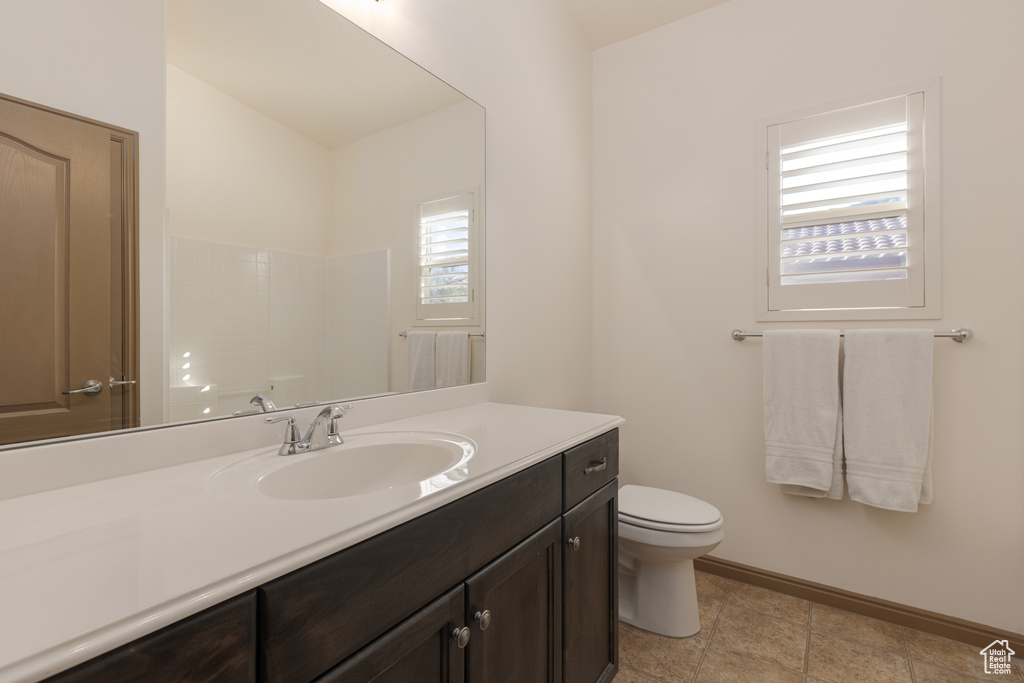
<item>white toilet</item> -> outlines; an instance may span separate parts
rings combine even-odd
[[[627,484],[619,490],[618,513],[619,549],[619,620],[645,630],[672,637],[690,636],[700,631],[693,560],[713,550],[724,538],[722,515],[717,508],[701,500],[678,492]]]

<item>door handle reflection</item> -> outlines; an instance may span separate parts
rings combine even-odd
[[[96,380],[87,380],[80,389],[63,391],[62,395],[82,394],[89,396],[93,396],[102,392],[103,387],[102,383]]]

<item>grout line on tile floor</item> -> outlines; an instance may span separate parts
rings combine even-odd
[[[804,658],[802,673],[805,681],[809,674],[809,668],[811,641],[811,636],[812,630],[811,626],[813,618],[814,603],[809,601],[806,628],[806,636]]]

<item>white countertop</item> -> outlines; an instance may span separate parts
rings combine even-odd
[[[345,431],[342,435],[387,431],[438,431],[458,434],[474,441],[478,449],[465,466],[464,479],[425,495],[418,483],[355,497],[296,501],[273,499],[245,486],[211,487],[211,475],[228,466],[276,458],[276,445],[0,501],[0,683],[34,682],[126,643],[445,504],[622,424],[623,420],[615,416],[483,403]]]

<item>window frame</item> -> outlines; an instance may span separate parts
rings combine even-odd
[[[415,225],[412,269],[414,320],[412,324],[417,327],[481,326],[481,304],[484,280],[482,262],[483,217],[481,192],[479,185],[454,190],[425,197],[415,202]],[[422,266],[420,258],[422,207],[426,204],[457,198],[466,195],[472,196],[468,228],[469,302],[426,304],[422,303],[420,282]]]
[[[941,317],[941,239],[940,78],[928,79],[760,119],[757,123],[757,173],[756,268],[757,321],[789,321],[899,319],[936,319]],[[783,287],[779,282],[778,239],[772,239],[781,226],[770,212],[779,210],[779,198],[774,194],[779,191],[778,160],[770,157],[772,126],[895,98],[913,96],[919,93],[923,96],[921,131],[920,173],[908,172],[908,213],[911,204],[920,221],[920,235],[924,246],[910,245],[910,266],[914,270],[907,281],[898,281],[920,288],[913,293],[920,303],[907,304],[893,300],[891,306],[882,307],[850,306],[771,308],[771,287]],[[829,297],[829,284],[803,284],[797,285],[819,300]],[[853,283],[866,294],[876,289],[871,282]],[[842,283],[847,290],[852,283]]]

